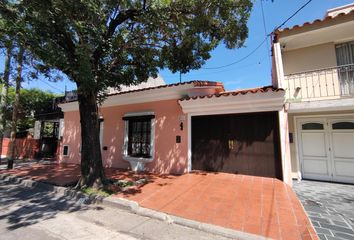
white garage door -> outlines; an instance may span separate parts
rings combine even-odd
[[[303,176],[305,178],[318,180],[335,181],[341,182],[354,183],[354,119],[319,118],[311,118],[307,119],[302,119],[298,121],[299,153]]]

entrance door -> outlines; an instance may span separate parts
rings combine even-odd
[[[303,177],[308,179],[332,181],[354,183],[354,119],[320,118],[322,119],[306,119],[298,121],[299,153],[300,159],[302,166]]]

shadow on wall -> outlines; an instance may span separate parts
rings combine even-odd
[[[187,171],[187,126],[185,125],[183,130],[180,129],[179,120],[178,114],[172,116],[161,116],[156,118],[155,127],[155,152],[154,161],[146,165],[148,171],[163,173],[182,174]],[[176,143],[176,136],[181,136],[181,143]]]
[[[61,159],[59,159],[59,162],[68,163],[72,163],[79,164],[81,160],[80,152],[81,140],[81,133],[79,121],[79,113],[77,112],[68,112],[70,113],[66,113],[65,117],[64,134],[62,142],[60,144],[60,153]],[[69,151],[68,156],[63,156],[64,146],[68,146],[69,147]]]
[[[255,114],[224,115],[195,117],[192,118],[192,161],[193,169],[197,170],[212,171],[218,171],[231,173],[264,176],[281,178],[281,170],[279,154],[279,140],[277,126],[277,119],[275,113],[259,113]]]
[[[129,162],[123,160],[124,144],[124,136],[125,126],[122,117],[126,112],[138,112],[142,109],[153,109],[155,113],[154,160],[146,165],[147,170],[160,173],[176,173],[180,174],[186,172],[187,168],[187,128],[186,123],[183,130],[180,129],[180,123],[179,116],[183,114],[181,110],[176,108],[176,101],[167,102],[143,105],[132,105],[121,107],[111,107],[103,109],[101,114],[104,119],[104,123],[103,142],[101,148],[103,163],[104,167],[125,168],[130,168]],[[63,151],[63,146],[68,145],[70,149],[68,155],[63,157],[61,162],[72,163],[80,163],[81,156],[79,152],[81,141],[81,136],[79,123],[79,115],[75,112],[70,112],[65,114],[65,128],[63,140],[61,144],[61,154]],[[176,136],[181,136],[182,143],[176,143]]]

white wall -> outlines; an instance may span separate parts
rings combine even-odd
[[[335,43],[327,43],[323,44],[294,50],[286,51],[286,49],[283,49],[282,53],[284,72],[285,76],[286,75],[294,73],[314,70],[324,68],[333,67],[337,65],[336,61],[335,48]]]

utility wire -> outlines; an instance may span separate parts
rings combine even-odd
[[[234,62],[232,62],[228,64],[216,67],[209,67],[201,68],[207,70],[215,69],[219,69],[228,67],[239,63],[245,60],[255,53],[264,43],[267,39],[270,36],[277,30],[283,26],[290,20],[298,13],[309,4],[313,0],[309,0],[303,5],[289,17],[281,24],[273,30],[274,31],[266,35],[266,36],[260,44],[247,55],[240,59]]]
[[[39,78],[37,79],[44,83],[48,86],[51,87],[51,88],[56,90],[60,92],[60,93],[64,93],[62,90],[56,87],[54,87],[54,86]]]
[[[188,77],[195,77],[209,75],[217,74],[227,72],[234,71],[236,68],[229,68],[231,69],[215,71],[204,73],[186,73],[185,76]],[[258,65],[262,65],[265,59],[269,57],[269,55],[267,54],[263,56],[259,61],[245,65],[242,65],[238,67],[237,66],[237,70],[250,68],[251,67]],[[172,74],[170,75],[163,75],[163,77],[172,78],[170,77],[175,77],[177,76]]]
[[[267,32],[265,16],[263,5],[263,0],[260,0],[261,10],[263,23],[264,33],[266,37],[268,36]],[[269,41],[267,41],[266,48],[267,55],[269,56],[268,59],[268,63],[270,67],[271,65],[271,57],[270,50]]]
[[[259,49],[266,41],[268,37],[269,36],[265,37],[261,43],[253,50],[247,55],[240,59],[234,62],[224,65],[216,67],[211,67],[201,68],[204,69],[210,70],[213,69],[218,69],[228,67],[234,65],[243,61],[249,57]]]
[[[311,2],[313,1],[311,0],[309,0],[303,5],[288,18],[281,24],[277,27],[275,28],[273,32],[274,32],[282,27],[291,19],[299,12],[304,8]]]

